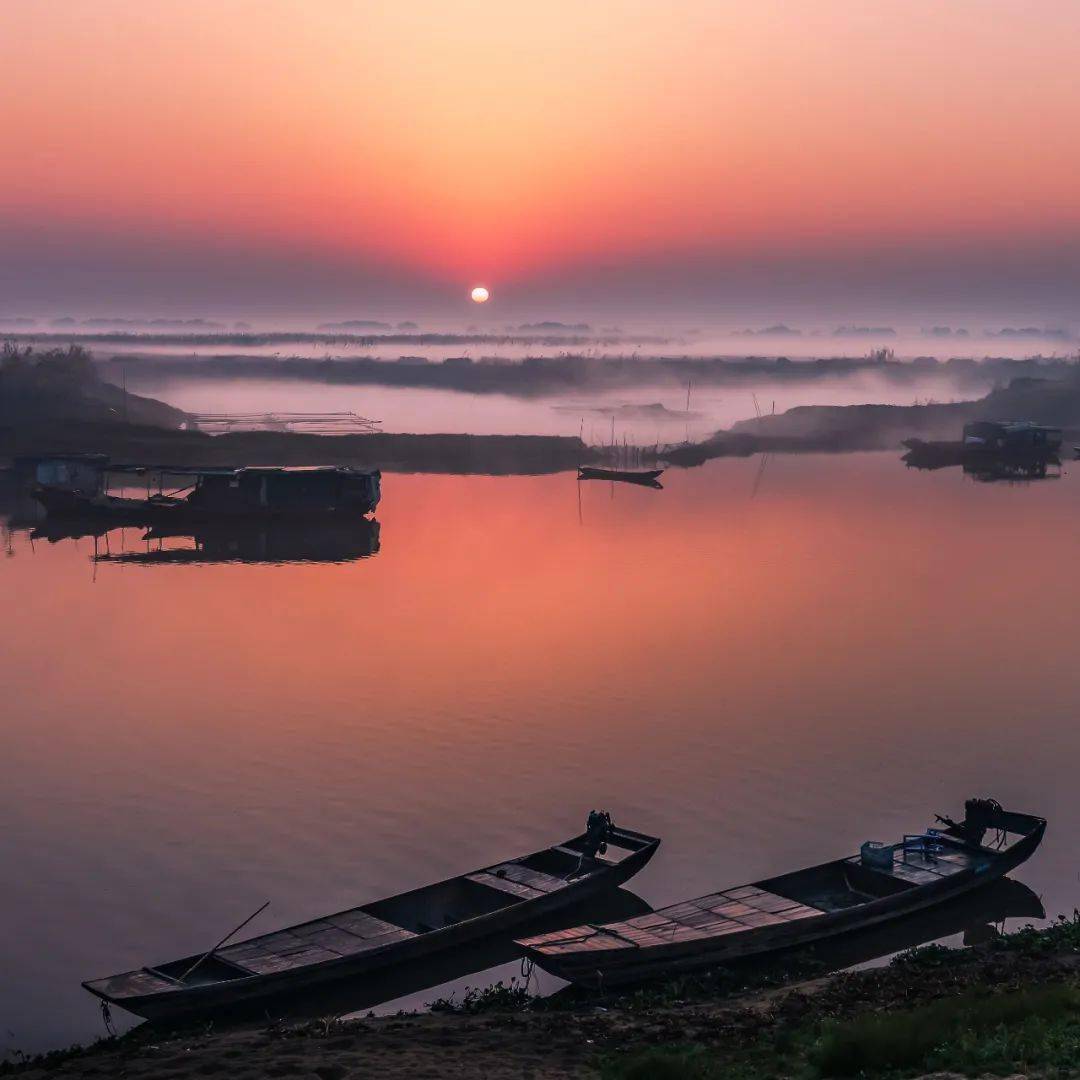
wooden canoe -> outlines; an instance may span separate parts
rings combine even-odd
[[[946,902],[1002,877],[1034,853],[1044,835],[1046,820],[1031,815],[1007,812],[993,804],[994,843],[986,845],[968,818],[959,824],[948,821],[945,829],[876,848],[873,866],[860,854],[687,901],[620,922],[585,925],[518,940],[525,954],[548,972],[572,982],[596,988],[630,984],[798,948],[845,933],[879,925]]]
[[[321,986],[339,979],[383,975],[392,968],[496,934],[504,934],[552,912],[624,883],[646,864],[659,846],[659,839],[615,826],[607,836],[608,854],[581,858],[588,837],[584,832],[562,844],[408,892],[216,949],[201,962],[199,954],[82,983],[94,996],[150,1019],[202,1016]]]

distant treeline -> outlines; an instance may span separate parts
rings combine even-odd
[[[188,333],[114,331],[85,333],[81,331],[49,332],[13,332],[5,335],[9,340],[41,344],[124,344],[199,347],[228,346],[264,347],[294,344],[321,345],[349,345],[372,347],[381,345],[458,346],[484,345],[503,346],[581,347],[603,344],[613,345],[628,340],[638,344],[661,345],[668,343],[668,338],[634,335],[631,339],[615,333],[601,336],[559,333],[417,333],[403,332],[368,334],[341,332],[303,332],[281,331],[262,333],[244,331]]]
[[[554,357],[532,357],[519,361],[454,357],[436,363],[417,356],[404,356],[393,362],[364,357],[344,359],[272,358],[256,355],[222,355],[201,359],[179,356],[116,356],[111,365],[124,370],[128,379],[148,383],[165,376],[172,378],[291,379],[331,383],[438,389],[478,394],[499,393],[520,396],[542,396],[578,391],[603,391],[655,385],[727,385],[750,382],[794,383],[871,374],[894,383],[917,388],[933,377],[948,378],[953,385],[983,387],[1024,375],[1061,378],[1076,370],[1076,362],[1057,359],[955,358],[941,362],[930,356],[900,362],[885,348],[862,358],[828,358],[795,361],[787,358],[604,357],[567,354]]]
[[[79,345],[43,350],[6,342],[0,348],[0,424],[16,426],[39,422],[60,424],[70,421],[102,421],[151,424],[161,427],[177,427],[186,420],[185,414],[163,403],[132,394],[102,379],[89,353]]]

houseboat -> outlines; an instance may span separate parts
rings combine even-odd
[[[129,466],[101,466],[101,479],[78,488],[68,484],[36,483],[32,493],[52,517],[105,517],[118,523],[147,524],[182,521],[192,522],[258,518],[283,518],[321,515],[362,516],[373,512],[381,499],[381,473],[377,470],[363,471],[347,467],[278,467],[192,468]],[[136,498],[109,494],[109,475],[115,473],[148,478],[153,474],[158,474],[158,493]],[[165,476],[181,481],[181,487],[165,493],[163,480]]]
[[[963,443],[965,448],[971,450],[984,450],[996,453],[1011,454],[1046,454],[1055,452],[1061,446],[1063,435],[1062,429],[1036,424],[1029,421],[999,421],[984,420],[965,423],[963,430]]]

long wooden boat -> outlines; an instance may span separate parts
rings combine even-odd
[[[658,479],[664,471],[663,469],[653,470],[622,470],[585,466],[579,466],[578,473],[578,479],[589,480],[608,480],[635,483],[647,486],[659,486]]]
[[[655,837],[612,826],[605,836],[608,854],[588,854],[596,848],[587,832],[558,845],[431,885],[213,950],[82,983],[94,996],[150,1019],[205,1015],[356,976],[385,974],[391,968],[496,934],[509,932],[547,914],[624,883],[647,863],[661,842]]]
[[[964,822],[941,818],[944,828],[910,836],[890,845],[865,844],[860,854],[700,897],[620,922],[585,925],[518,940],[525,954],[550,973],[575,983],[596,988],[635,983],[804,946],[840,934],[878,925],[943,903],[1000,878],[1031,856],[1043,838],[1046,822],[1041,817],[1005,811],[993,800],[968,800]],[[993,832],[993,842],[984,844],[986,832]]]
[[[235,1006],[213,1015],[215,1022],[256,1020],[265,1023],[268,1018],[286,1022],[346,1015],[397,1002],[407,1009],[444,995],[442,991],[427,993],[445,984],[468,980],[467,985],[483,987],[499,976],[488,969],[520,961],[520,952],[513,938],[525,934],[537,934],[585,921],[610,921],[627,918],[652,910],[647,903],[624,886],[592,894],[573,904],[515,926],[510,932],[495,934],[410,961],[401,962],[383,971],[339,979]]]

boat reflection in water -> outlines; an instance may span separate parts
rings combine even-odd
[[[991,456],[964,461],[963,472],[979,482],[1000,482],[1024,483],[1038,480],[1059,479],[1061,475],[1061,462],[1056,456],[1043,457],[1032,459],[1011,459]]]
[[[380,526],[377,520],[362,518],[347,520],[314,518],[310,520],[239,521],[151,527],[141,536],[139,549],[115,551],[113,541],[116,529],[91,520],[49,520],[31,532],[31,538],[53,542],[91,536],[96,543],[93,558],[96,563],[115,563],[148,565],[239,562],[248,563],[343,563],[371,557],[380,551]]]

